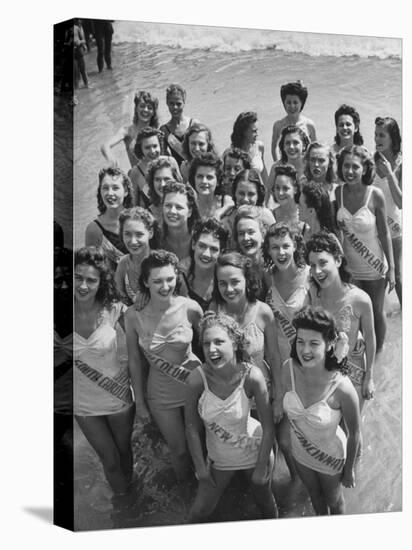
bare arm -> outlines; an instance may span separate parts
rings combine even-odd
[[[276,121],[273,126],[272,134],[271,151],[272,157],[274,162],[278,161],[279,159],[277,147],[281,132],[281,127],[282,121]]]
[[[311,142],[316,141],[316,129],[314,124],[313,121],[309,120],[308,121],[307,126],[309,134],[309,138]]]
[[[85,246],[101,246],[103,239],[103,235],[101,230],[96,223],[92,222],[86,227],[85,238]]]
[[[355,487],[355,477],[354,468],[360,437],[360,417],[359,400],[356,391],[351,382],[348,378],[344,378],[336,392],[347,428],[347,455],[342,476],[342,484],[346,487]]]
[[[402,197],[401,178],[402,174],[401,167],[393,171],[390,163],[383,154],[378,152],[379,158],[376,163],[378,171],[387,179],[392,197],[395,204],[399,209],[402,209]]]
[[[104,157],[110,164],[117,165],[117,161],[114,155],[112,154],[111,149],[119,143],[124,140],[128,133],[128,129],[125,125],[124,127],[120,128],[118,132],[106,142],[101,146],[101,152]]]
[[[272,386],[273,408],[273,417],[276,424],[282,419],[283,411],[282,401],[283,397],[281,381],[281,361],[277,338],[276,337],[276,325],[273,313],[268,305],[266,303],[267,311],[265,307],[265,328],[264,332],[265,352],[265,358],[270,367]]]
[[[395,287],[394,266],[392,243],[389,230],[387,223],[386,208],[385,200],[382,191],[376,187],[374,190],[374,195],[375,213],[378,236],[388,263],[388,272],[386,277],[389,283],[389,292]]]
[[[374,395],[370,393],[374,391],[373,368],[375,359],[376,347],[376,340],[374,326],[372,303],[368,295],[365,295],[363,300],[359,302],[358,307],[360,314],[360,328],[365,342],[366,360],[366,371],[362,386],[362,394],[365,399],[370,399]]]
[[[263,165],[263,169],[261,173],[261,177],[264,184],[265,186],[268,178],[268,174],[267,169],[265,164],[264,155],[264,147],[263,143],[260,142],[258,147],[262,158]]]

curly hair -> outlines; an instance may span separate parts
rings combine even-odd
[[[304,155],[310,143],[309,137],[307,135],[302,129],[294,125],[290,125],[283,128],[281,132],[281,135],[278,146],[281,153],[281,161],[287,164],[288,160],[287,154],[285,150],[285,140],[287,135],[294,134],[298,134],[302,142],[302,152]]]
[[[216,153],[215,147],[213,141],[211,132],[209,128],[205,125],[201,123],[195,123],[190,126],[186,131],[184,135],[182,146],[183,151],[184,155],[187,160],[191,161],[193,158],[190,152],[189,143],[189,139],[193,134],[197,134],[202,132],[206,133],[208,145],[206,151]]]
[[[354,135],[353,140],[354,145],[363,145],[364,141],[362,136],[360,132],[360,117],[359,113],[355,109],[355,108],[346,104],[342,104],[337,110],[334,115],[335,122],[335,126],[338,127],[339,117],[345,115],[349,116],[352,118],[356,128]],[[334,139],[336,144],[340,146],[340,137],[337,131]]]
[[[239,114],[235,121],[232,132],[231,137],[231,143],[232,147],[241,148],[244,143],[244,137],[246,132],[250,125],[257,122],[257,113],[253,111],[247,111]]]
[[[154,112],[152,117],[149,123],[149,127],[158,128],[159,124],[157,111],[158,107],[158,99],[151,95],[150,92],[144,91],[136,91],[134,98],[134,113],[133,122],[136,126],[138,122],[137,107],[140,102],[144,102],[148,104],[152,107]]]
[[[275,194],[275,190],[276,178],[279,176],[286,176],[290,179],[295,190],[294,199],[295,203],[299,204],[300,192],[300,187],[299,187],[297,171],[293,165],[286,163],[282,163],[275,166],[274,171],[274,175],[272,187],[270,191],[276,202]]]
[[[228,335],[236,347],[235,357],[238,362],[248,361],[250,356],[247,351],[249,344],[249,342],[246,337],[243,330],[241,330],[237,322],[233,318],[226,314],[222,313],[218,313],[208,310],[205,313],[199,324],[199,336],[200,344],[203,345],[203,337],[206,330],[215,326],[221,327]]]
[[[304,173],[309,182],[313,179],[313,175],[310,168],[310,155],[313,150],[322,149],[326,150],[326,154],[328,161],[328,167],[325,176],[325,182],[330,184],[336,181],[335,164],[335,156],[330,146],[317,141],[315,141],[310,143],[306,151],[305,156],[305,166]]]
[[[264,240],[262,247],[264,263],[265,267],[276,271],[276,267],[274,264],[269,251],[270,247],[270,238],[282,238],[288,235],[296,247],[293,256],[294,261],[298,269],[302,269],[306,266],[305,253],[306,253],[304,241],[302,235],[297,231],[291,228],[291,226],[286,222],[281,221],[271,225],[266,234]]]
[[[339,273],[342,283],[350,284],[352,280],[352,276],[347,266],[347,261],[344,255],[342,245],[334,233],[330,233],[324,230],[322,230],[312,235],[306,243],[306,261],[310,266],[309,257],[311,252],[317,253],[326,252],[334,257],[335,260],[341,260],[341,263],[339,267]],[[321,289],[316,281],[312,276],[312,281],[318,289],[318,293]]]
[[[129,178],[123,170],[117,167],[105,167],[100,170],[98,175],[99,183],[97,193],[97,203],[100,214],[103,214],[107,209],[106,205],[105,205],[101,195],[101,189],[104,178],[107,176],[111,177],[113,179],[121,178],[121,182],[126,193],[126,195],[124,198],[123,204],[125,208],[129,208],[133,206],[134,202],[134,194],[133,187]]]
[[[246,283],[246,297],[247,301],[252,303],[256,301],[261,292],[261,282],[258,273],[251,260],[239,252],[233,251],[225,251],[219,256],[215,266],[213,295],[212,299],[218,304],[223,304],[225,302],[220,293],[218,285],[217,270],[218,272],[219,267],[231,266],[240,269],[243,273]]]
[[[337,169],[338,177],[343,181],[345,181],[343,175],[342,167],[343,167],[344,160],[347,155],[358,156],[364,169],[361,180],[364,185],[368,186],[372,184],[375,178],[375,164],[371,154],[369,152],[364,146],[360,145],[354,145],[352,146],[348,146],[342,149],[337,156]]]
[[[144,225],[147,231],[152,231],[153,236],[150,238],[149,243],[150,248],[157,248],[159,241],[160,237],[158,223],[157,221],[150,211],[140,206],[138,206],[128,209],[124,209],[121,213],[119,217],[119,224],[120,228],[119,233],[124,245],[123,233],[125,224],[128,220],[137,221],[141,221]]]
[[[243,164],[243,169],[249,169],[251,166],[251,158],[249,154],[245,151],[237,147],[230,147],[224,152],[223,157],[223,168],[227,157],[235,159],[240,159]]]
[[[99,273],[100,278],[99,287],[96,294],[96,301],[101,305],[102,309],[110,309],[114,303],[120,300],[115,284],[113,271],[110,267],[107,257],[102,247],[86,246],[76,250],[74,254],[74,267],[81,265],[89,265],[96,269]]]
[[[164,187],[163,191],[163,195],[161,203],[162,205],[164,204],[166,195],[172,193],[179,193],[185,195],[187,199],[188,208],[191,209],[191,213],[188,219],[188,230],[191,231],[194,225],[200,218],[195,192],[190,185],[179,182],[173,181],[168,181]],[[163,230],[165,235],[167,232],[167,226],[163,220]]]
[[[139,288],[146,298],[150,298],[150,291],[146,285],[152,269],[159,268],[171,265],[173,268],[176,275],[176,286],[174,291],[174,295],[179,295],[179,289],[178,266],[179,260],[175,254],[165,250],[159,249],[157,250],[152,250],[149,255],[142,261],[141,268],[141,272],[139,278]]]
[[[281,86],[280,90],[280,94],[282,102],[284,105],[287,95],[294,95],[298,96],[302,104],[301,111],[302,111],[306,102],[308,96],[308,92],[307,87],[304,86],[302,80],[298,80],[295,82],[291,82]]]
[[[402,141],[399,127],[397,122],[394,118],[390,117],[377,117],[375,120],[375,125],[381,127],[383,126],[390,136],[392,153],[396,155],[401,152],[401,143]]]
[[[134,153],[138,159],[142,159],[144,156],[142,149],[142,144],[143,140],[153,137],[157,137],[159,142],[160,151],[160,155],[163,155],[165,150],[164,139],[164,135],[162,131],[156,128],[151,127],[147,126],[142,129],[137,133],[136,140],[134,148]]]
[[[257,199],[256,206],[264,206],[265,192],[266,192],[264,184],[258,171],[252,168],[251,168],[240,171],[235,177],[232,186],[232,197],[235,204],[237,204],[236,199],[236,193],[239,183],[244,182],[248,182],[254,184],[256,189],[257,195]]]
[[[148,170],[147,174],[146,179],[149,189],[148,195],[151,202],[154,206],[159,206],[161,203],[161,198],[156,191],[154,187],[154,179],[157,171],[164,168],[169,168],[171,172],[172,179],[180,183],[182,180],[180,173],[176,167],[175,163],[172,163],[169,157],[160,157],[148,163]]]
[[[219,241],[220,251],[222,251],[226,248],[229,236],[229,232],[222,224],[214,218],[203,218],[194,225],[192,232],[190,252],[190,265],[188,271],[188,276],[191,277],[194,273],[195,262],[194,261],[194,247],[198,241],[202,234],[206,234],[211,235]]]
[[[177,84],[171,84],[167,87],[166,92],[166,101],[168,101],[169,97],[173,94],[180,94],[182,97],[184,103],[186,100],[186,91],[181,85]]]
[[[338,339],[338,334],[336,324],[332,315],[322,307],[318,306],[310,306],[308,305],[299,310],[295,315],[292,324],[296,331],[296,335],[292,343],[290,356],[297,362],[301,364],[297,353],[296,344],[299,329],[311,330],[320,333],[326,345],[333,344]],[[334,353],[333,345],[325,354],[325,367],[327,371],[338,370],[343,374],[347,374],[349,370],[346,357],[339,363]]]
[[[305,198],[307,208],[312,208],[315,210],[317,218],[322,229],[325,229],[330,232],[336,233],[332,204],[328,192],[325,188],[322,183],[318,182],[310,181],[303,184],[301,192]]]
[[[261,219],[261,210],[259,207],[246,205],[241,205],[237,210],[234,221],[233,226],[232,236],[237,246],[239,246],[238,237],[238,224],[240,220],[245,219],[255,220],[259,227],[262,237],[262,242],[265,235],[266,230]]]
[[[216,177],[217,183],[215,191],[215,195],[221,195],[223,192],[222,180],[223,178],[222,166],[222,162],[218,155],[212,152],[205,152],[194,158],[190,164],[188,179],[189,182],[196,191],[195,177],[198,167],[210,167],[214,169]]]

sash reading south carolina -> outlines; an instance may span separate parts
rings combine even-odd
[[[343,221],[341,223],[341,228],[347,240],[352,247],[362,259],[365,262],[377,272],[381,277],[385,276],[387,269],[386,263],[379,258],[365,245],[363,241],[352,232],[350,232]]]
[[[77,369],[92,382],[115,397],[127,404],[132,402],[131,390],[128,381],[128,376],[126,372],[121,372],[114,378],[105,375],[82,361],[76,359],[74,362]]]

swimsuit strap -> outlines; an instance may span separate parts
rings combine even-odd
[[[210,391],[208,385],[206,376],[202,368],[202,366],[198,366],[196,370],[198,370],[202,378],[204,384],[205,390]]]
[[[332,380],[329,390],[325,396],[322,400],[322,401],[326,402],[327,400],[332,394],[335,391],[341,380],[341,374],[340,376],[336,376],[335,374],[335,376]],[[339,374],[341,373],[336,373]]]
[[[141,167],[140,164],[138,164],[136,165],[142,176],[146,179],[146,176]]]
[[[365,206],[368,206],[369,201],[372,191],[372,187],[370,187],[368,191],[368,192],[365,202]]]
[[[344,185],[342,185],[340,189],[341,193],[341,207],[344,208],[343,197],[343,189]]]
[[[293,368],[293,362],[290,358],[288,362],[289,364],[290,375],[292,387],[292,391],[296,393],[295,384],[295,380]]]
[[[107,231],[100,222],[96,219],[94,221],[102,231],[104,234]]]

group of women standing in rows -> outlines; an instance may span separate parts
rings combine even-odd
[[[99,215],[86,228],[85,246],[75,252],[75,330],[74,334],[75,388],[74,409],[79,425],[102,461],[107,480],[116,494],[127,494],[132,474],[131,434],[135,415],[142,420],[153,419],[166,441],[177,480],[184,484],[196,475],[199,487],[189,513],[189,521],[202,521],[212,513],[235,471],[244,469],[263,517],[278,517],[272,489],[274,450],[281,449],[293,480],[299,476],[307,488],[316,514],[344,513],[342,486],[355,487],[355,461],[361,450],[360,411],[364,400],[374,397],[373,369],[376,353],[382,350],[385,336],[384,294],[387,284],[401,296],[400,260],[401,256],[401,140],[397,122],[388,117],[376,119],[374,157],[362,144],[359,115],[354,108],[343,104],[335,115],[337,133],[333,147],[316,141],[315,124],[302,114],[308,91],[300,81],[283,85],[280,93],[287,115],[274,124],[271,150],[274,162],[269,174],[264,163],[264,145],[258,140],[257,113],[242,112],[234,123],[230,147],[219,158],[208,127],[184,114],[186,93],[180,85],[171,85],[165,93],[171,119],[158,129],[158,100],[148,92],[136,93],[133,124],[123,128],[101,148],[109,165],[100,171],[97,195]],[[112,147],[123,141],[132,167],[127,175],[118,165]],[[127,357],[120,353],[123,327],[126,335]]]

